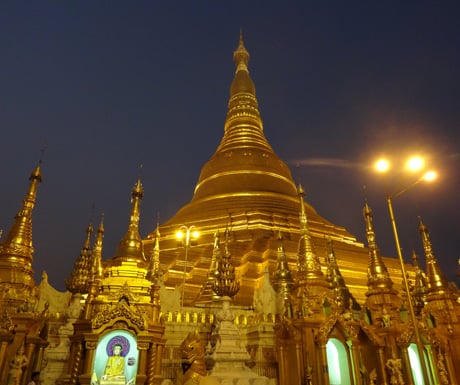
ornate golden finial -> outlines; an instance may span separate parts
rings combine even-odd
[[[228,228],[226,231],[225,254],[221,256],[220,262],[218,260],[217,269],[214,275],[215,279],[213,289],[216,294],[221,297],[234,297],[238,293],[240,284],[236,280],[235,268],[231,262],[231,257],[228,248]]]
[[[90,248],[91,236],[93,229],[92,224],[89,224],[86,230],[86,237],[82,248],[79,256],[75,262],[74,267],[69,278],[67,278],[65,282],[67,290],[74,294],[88,294],[88,283],[91,267],[91,261],[90,261],[92,253]]]
[[[300,233],[298,257],[298,277],[301,283],[305,283],[305,280],[309,280],[314,279],[321,283],[321,286],[328,286],[324,276],[321,270],[321,265],[319,259],[314,250],[308,226],[308,222],[305,209],[305,204],[304,200],[305,192],[302,186],[299,185],[298,190],[298,194],[300,206],[299,223],[300,221]]]
[[[429,236],[429,233],[427,228],[423,223],[421,218],[419,216],[419,231],[421,235],[426,259],[427,292],[428,293],[443,291],[447,290],[448,286],[447,281],[442,271],[439,266],[435,257],[433,253],[432,246]]]
[[[249,60],[250,56],[244,45],[243,38],[242,30],[240,30],[239,44],[238,45],[237,49],[234,51],[233,56],[234,61],[236,65],[236,72],[240,71],[244,71],[248,72],[248,67],[247,67]]]
[[[132,204],[129,224],[128,229],[125,235],[120,241],[114,258],[128,260],[138,260],[145,261],[143,246],[142,240],[139,233],[140,207],[140,203],[143,196],[144,192],[140,178],[139,178],[133,188],[131,194],[131,204]]]
[[[378,249],[372,221],[373,217],[371,209],[366,200],[363,212],[366,228],[366,236],[368,243],[369,251],[368,274],[368,285],[369,289],[374,290],[381,288],[386,289],[391,289],[393,285],[392,281]]]

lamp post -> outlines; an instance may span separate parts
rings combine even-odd
[[[417,319],[415,313],[405,266],[400,244],[393,208],[393,199],[403,194],[411,188],[424,181],[430,182],[436,178],[436,173],[433,171],[428,171],[414,182],[399,190],[387,196],[387,202],[395,243],[397,253],[403,278],[404,288],[407,297],[407,301],[409,308],[410,318],[413,324],[415,341],[419,355],[423,378],[426,385],[429,384],[428,368],[424,353],[425,352],[418,325]],[[413,157],[407,163],[407,168],[411,171],[418,171],[423,167],[424,163],[422,159],[417,157]],[[385,160],[380,160],[375,164],[377,171],[382,172],[388,171],[389,167],[389,163]]]
[[[180,229],[176,234],[176,238],[181,242],[185,249],[184,264],[183,280],[181,298],[181,305],[180,307],[182,312],[184,302],[185,286],[187,270],[188,250],[192,243],[192,239],[195,240],[199,237],[199,232],[196,230],[194,225],[189,226],[183,225]]]

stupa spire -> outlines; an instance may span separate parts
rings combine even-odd
[[[144,192],[140,178],[139,178],[132,190],[131,195],[131,208],[130,219],[127,232],[124,237],[120,241],[114,258],[120,258],[124,260],[136,260],[145,261],[145,259],[142,240],[139,233],[140,207],[140,203],[143,197]]]
[[[422,238],[423,246],[425,254],[426,260],[427,293],[429,293],[447,290],[448,286],[447,281],[443,273],[438,264],[433,252],[428,230],[420,218],[419,219],[419,231]]]
[[[41,161],[31,174],[29,178],[30,182],[28,191],[23,201],[23,205],[15,216],[15,221],[0,246],[0,259],[5,259],[17,262],[18,258],[26,260],[25,266],[31,269],[34,250],[32,242],[32,212],[35,205],[38,187],[39,183],[42,181],[41,168]]]
[[[364,218],[366,226],[366,236],[368,243],[369,251],[368,274],[368,284],[369,290],[390,289],[392,288],[393,284],[379,251],[377,246],[374,228],[372,223],[373,217],[372,211],[366,201],[363,211]]]
[[[323,281],[324,286],[328,286],[321,269],[321,265],[319,259],[314,250],[309,230],[304,198],[305,194],[303,187],[299,184],[298,190],[298,194],[300,206],[300,213],[299,217],[300,225],[300,234],[298,258],[298,272],[299,280],[305,283],[305,280],[311,280],[311,279]]]
[[[230,96],[226,121],[224,126],[225,134],[219,147],[218,150],[227,150],[233,147],[238,146],[243,142],[272,151],[271,147],[268,143],[263,133],[263,126],[256,96],[256,88],[250,76],[248,66],[250,56],[244,45],[242,33],[241,32],[237,49],[233,52],[233,58],[236,67],[233,81],[230,88]]]
[[[33,308],[37,299],[34,291],[35,285],[32,266],[34,250],[32,240],[32,214],[35,204],[37,194],[38,186],[42,179],[40,166],[40,162],[29,177],[30,184],[22,205],[15,217],[14,223],[0,245],[0,292],[5,287],[3,298],[0,301],[0,308],[3,301],[6,301],[5,307],[12,307],[16,312],[18,307],[29,308]]]

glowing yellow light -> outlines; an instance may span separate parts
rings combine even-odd
[[[431,170],[427,172],[423,175],[423,178],[426,182],[430,182],[435,180],[436,178],[437,180],[437,175],[436,171]]]
[[[183,232],[179,230],[179,231],[176,232],[176,238],[179,240],[183,239],[184,235],[184,233]]]
[[[425,163],[423,158],[422,158],[418,156],[414,156],[409,159],[408,160],[406,164],[406,168],[412,172],[421,170],[423,168]]]
[[[199,238],[199,234],[200,235],[199,231],[196,230],[192,232],[192,238],[195,239]]]
[[[374,165],[375,169],[379,172],[386,172],[389,170],[390,166],[390,164],[388,160],[384,159],[380,159],[376,161]]]

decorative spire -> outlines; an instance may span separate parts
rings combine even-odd
[[[366,236],[368,243],[369,251],[368,274],[368,282],[367,284],[370,290],[392,289],[393,284],[386,267],[381,257],[377,246],[375,234],[372,221],[373,219],[372,211],[366,201],[363,211],[364,218],[366,226]]]
[[[86,230],[86,238],[83,246],[80,252],[79,256],[75,262],[73,271],[72,271],[70,276],[65,282],[67,290],[74,294],[88,294],[88,286],[89,276],[91,268],[90,267],[91,263],[90,261],[92,253],[90,246],[91,241],[91,237],[93,230],[92,224],[89,224]]]
[[[157,222],[155,238],[154,245],[152,249],[150,257],[149,266],[148,278],[153,281],[154,280],[158,279],[160,275],[160,238],[159,223]]]
[[[114,258],[126,260],[136,260],[145,261],[145,259],[142,240],[139,233],[140,207],[140,203],[144,193],[140,179],[139,178],[132,190],[131,197],[131,204],[132,204],[129,224],[128,229],[125,235],[120,241]]]
[[[300,206],[300,213],[299,217],[300,225],[300,234],[298,258],[298,276],[301,283],[313,280],[321,282],[321,286],[328,286],[324,276],[321,270],[321,265],[318,257],[314,251],[308,226],[307,216],[306,215],[304,198],[305,193],[301,185],[298,186],[298,194]]]
[[[214,275],[215,279],[213,289],[217,296],[224,297],[234,297],[238,293],[239,289],[239,282],[236,281],[235,269],[231,262],[231,257],[228,248],[228,230],[227,228],[226,233],[225,251],[219,262],[217,260],[217,268]]]
[[[237,49],[234,51],[233,56],[234,61],[236,65],[236,69],[235,73],[238,73],[238,71],[244,71],[248,72],[248,65],[250,56],[244,45],[242,32],[240,29],[240,34],[239,43]]]
[[[39,163],[29,178],[30,182],[28,191],[23,201],[23,205],[18,212],[15,217],[14,223],[0,245],[0,289],[5,288],[3,297],[3,301],[7,301],[4,306],[15,308],[33,309],[37,298],[33,276],[34,272],[32,267],[34,250],[32,240],[32,214],[36,199],[38,186],[42,179],[39,161]]]
[[[426,258],[426,265],[427,287],[427,293],[438,292],[443,292],[448,290],[448,286],[447,281],[437,262],[432,250],[432,247],[427,227],[422,222],[421,218],[419,218],[420,223],[419,227],[419,231],[421,235],[423,243],[424,250]]]
[[[333,241],[329,238],[327,239],[328,249],[328,253],[326,257],[327,269],[327,278],[335,294],[335,298],[336,302],[342,309],[349,308],[350,303],[352,304],[355,302],[351,294],[339,269],[336,258],[333,246]]]
[[[257,147],[262,148],[271,152],[272,150],[263,133],[263,126],[256,97],[256,91],[255,86],[250,76],[248,66],[250,56],[244,45],[241,32],[238,46],[233,55],[233,59],[236,67],[235,76],[231,85],[227,116],[224,128],[225,134],[219,147],[218,150],[225,150],[233,147],[241,142],[245,142]]]
[[[36,197],[39,183],[42,181],[40,162],[31,174],[29,178],[30,182],[29,188],[21,208],[15,217],[15,221],[0,247],[0,259],[6,259],[12,262],[22,259],[26,260],[21,267],[21,270],[25,268],[31,269],[34,251],[32,241],[32,212],[35,205]]]

